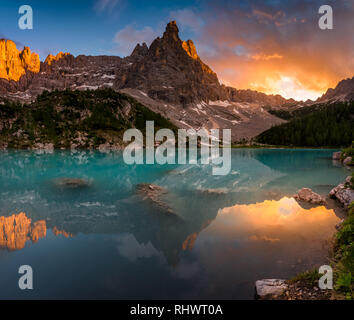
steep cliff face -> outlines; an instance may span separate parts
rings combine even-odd
[[[0,42],[0,78],[17,81],[28,71],[35,73],[38,73],[40,70],[40,60],[38,54],[30,52],[32,51],[26,46],[21,52],[16,48],[16,44],[10,40],[6,40],[2,39]]]
[[[139,89],[144,92],[150,97],[154,99],[159,99],[168,102],[186,105],[196,101],[207,100],[217,100],[225,98],[225,92],[221,88],[217,76],[207,65],[202,62],[197,53],[194,43],[190,40],[184,42],[179,37],[179,31],[175,21],[168,24],[162,38],[155,39],[149,48],[142,50],[139,44],[133,52],[134,56],[138,51],[141,58],[133,62],[130,67],[118,75],[115,83],[116,89],[131,88]]]

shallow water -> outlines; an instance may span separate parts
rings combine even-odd
[[[312,266],[326,263],[328,243],[339,220],[334,211],[323,207],[304,209],[290,197],[300,188],[308,187],[324,196],[348,175],[349,171],[331,160],[332,150],[256,150],[242,149],[232,151],[232,170],[228,176],[211,176],[211,166],[186,165],[182,166],[163,166],[153,165],[129,166],[124,164],[120,154],[56,152],[52,154],[39,154],[28,152],[0,152],[0,298],[77,298],[150,299],[154,298],[231,299],[252,299],[254,294],[254,283],[257,279],[290,277]],[[169,192],[161,198],[179,218],[176,219],[136,193],[136,186],[141,183],[152,183],[166,188]],[[21,291],[18,287],[18,268],[22,265],[31,265],[34,272],[34,291]],[[74,189],[60,188],[54,183],[58,178],[82,178],[90,182],[90,186]]]

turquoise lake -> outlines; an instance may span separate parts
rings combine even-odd
[[[301,187],[307,187],[324,196],[350,174],[349,170],[331,160],[333,150],[240,149],[232,150],[232,170],[228,176],[213,176],[209,165],[125,165],[120,153],[78,152],[57,152],[46,154],[22,151],[0,152],[0,299],[254,299],[254,281],[265,278],[288,278],[315,265],[325,264],[330,239],[340,218],[338,212],[326,207],[302,208],[292,197]],[[137,194],[136,187],[143,182],[161,186],[169,191],[162,196],[163,201],[180,219],[173,219],[150,201]],[[34,290],[21,291],[18,286],[20,265],[30,265],[33,269]],[[83,188],[60,188],[53,182],[62,178],[78,178],[90,181],[90,186]]]

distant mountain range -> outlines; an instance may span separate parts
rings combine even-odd
[[[354,78],[341,81],[335,89],[330,89],[316,102],[299,103],[292,99],[287,100],[279,95],[270,95],[250,90],[239,90],[220,84],[217,75],[199,57],[194,44],[191,40],[183,41],[179,38],[179,29],[174,21],[168,24],[162,37],[155,39],[149,47],[144,43],[138,44],[130,56],[123,58],[115,56],[74,56],[69,53],[60,53],[55,56],[49,55],[44,62],[40,62],[37,54],[33,53],[26,47],[21,51],[17,50],[16,46],[11,40],[0,40],[0,96],[4,99],[16,100],[27,103],[32,101],[45,90],[92,90],[108,88],[130,95],[153,111],[159,113],[179,127],[186,128],[231,128],[233,141],[253,137],[275,125],[286,122],[274,113],[267,112],[271,109],[295,109],[305,105],[354,99]]]
[[[354,76],[353,78],[340,81],[337,86],[333,89],[332,88],[328,89],[326,93],[316,101],[317,103],[330,102],[345,101],[349,101],[354,100]]]

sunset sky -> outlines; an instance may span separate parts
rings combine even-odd
[[[195,43],[200,56],[218,75],[221,82],[241,89],[249,88],[267,93],[280,94],[287,98],[294,98],[300,100],[315,99],[339,81],[354,76],[354,0],[339,0],[335,1],[323,0],[219,0],[215,1],[201,0],[164,0],[101,0],[25,1],[0,1],[0,37],[14,40],[19,47],[26,45],[39,54],[43,61],[48,53],[55,54],[60,51],[68,51],[75,55],[81,54],[94,55],[129,55],[136,43],[145,41],[149,45],[154,38],[161,36],[168,21],[176,20],[180,28],[180,35],[183,40],[192,39]],[[34,30],[21,31],[18,27],[18,7],[24,4],[30,4],[34,11]],[[331,5],[334,12],[334,30],[321,30],[318,26],[319,15],[318,10],[323,3]]]

